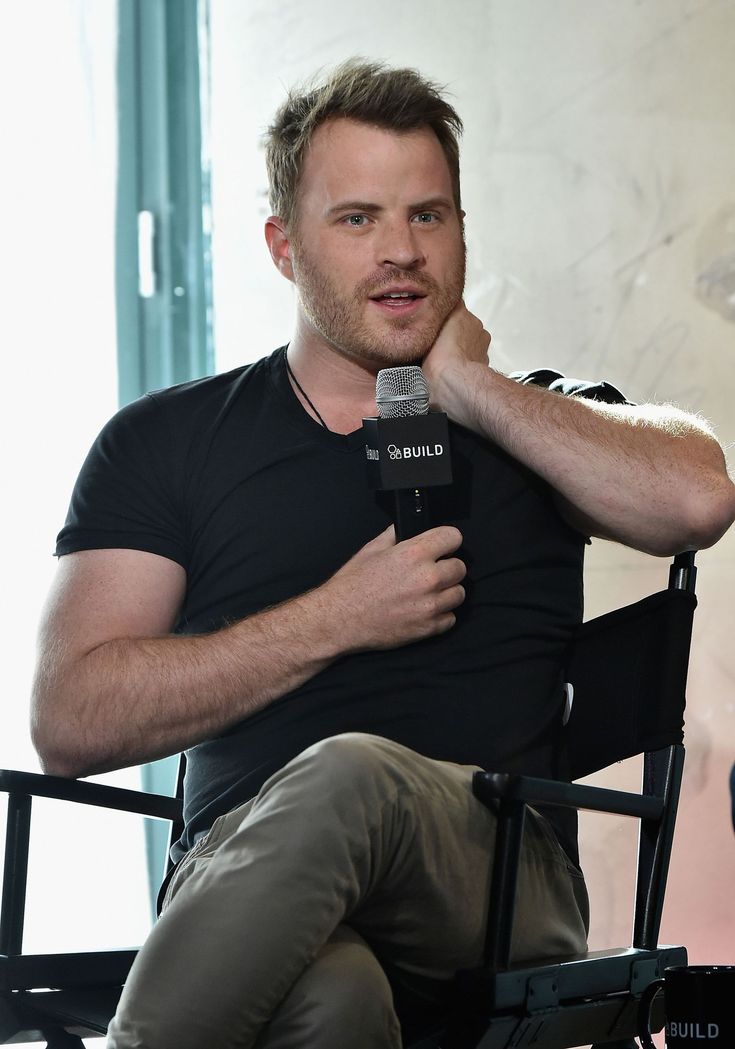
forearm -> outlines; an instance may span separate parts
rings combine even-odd
[[[323,585],[207,636],[163,636],[175,621],[185,589],[182,571],[170,561],[141,553],[93,551],[73,557],[49,602],[39,644],[40,656],[32,707],[33,739],[46,771],[65,776],[80,776],[155,759],[216,736],[296,688],[341,657],[355,651],[393,648],[452,628],[455,609],[465,597],[461,582],[466,570],[462,561],[452,556],[463,541],[455,528],[440,527],[397,545],[392,526],[364,546]],[[155,607],[161,591],[168,595]]]
[[[108,639],[73,661],[63,661],[51,648],[39,667],[34,708],[34,739],[47,772],[76,777],[153,760],[217,735],[317,674],[338,656],[340,632],[332,627],[319,591],[313,591],[208,635]]]
[[[591,402],[516,383],[483,364],[471,361],[454,363],[443,370],[439,386],[442,405],[454,420],[484,435],[545,479],[559,496],[560,507],[572,524],[593,535],[603,536],[652,553],[668,555],[683,549],[711,546],[729,526],[735,514],[735,490],[727,475],[721,447],[701,421],[669,406],[619,406]]]

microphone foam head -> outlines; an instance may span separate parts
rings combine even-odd
[[[376,384],[376,401],[380,418],[384,419],[429,414],[429,390],[427,381],[420,367],[416,366],[404,366],[384,369],[378,372]]]

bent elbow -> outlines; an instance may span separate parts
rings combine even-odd
[[[71,727],[72,719],[68,715],[62,716],[52,713],[53,706],[38,688],[33,693],[30,732],[32,742],[38,756],[42,770],[45,774],[70,779],[75,779],[88,775],[93,771],[85,761],[80,749],[80,734]]]
[[[45,726],[34,725],[31,734],[32,741],[40,762],[41,768],[44,774],[69,779],[76,779],[88,774],[77,756],[69,747],[65,745],[57,733],[47,730]]]
[[[683,552],[709,549],[718,542],[735,521],[735,485],[726,478],[705,489],[700,486],[682,491],[670,505],[666,515],[657,514],[650,532],[643,538],[636,536],[636,542],[629,544],[645,552],[657,557],[671,557]]]
[[[735,486],[729,479],[706,495],[699,497],[691,508],[692,516],[692,541],[687,548],[704,549],[712,547],[724,536],[735,520]]]
[[[45,775],[72,780],[83,778],[85,773],[73,764],[64,760],[62,756],[51,755],[45,756],[39,754],[40,763],[42,771]]]

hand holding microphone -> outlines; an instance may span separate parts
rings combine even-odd
[[[464,601],[465,593],[462,582],[466,574],[466,566],[456,553],[462,541],[461,533],[451,525],[437,527],[404,543],[396,544],[391,526],[360,549],[324,586],[330,596],[331,615],[338,619],[340,634],[348,651],[394,648],[448,631],[456,621],[455,611]]]
[[[372,487],[395,492],[395,535],[393,525],[367,543],[324,585],[324,594],[330,598],[327,619],[336,618],[346,651],[393,648],[448,631],[456,621],[455,612],[466,596],[462,584],[467,568],[456,555],[463,537],[456,527],[435,525],[430,518],[427,487],[451,482],[447,419],[443,413],[429,413],[429,388],[420,367],[398,367],[379,371],[375,395],[380,417],[364,420],[368,474]]]

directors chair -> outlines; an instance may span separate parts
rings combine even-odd
[[[684,758],[683,719],[692,619],[696,603],[694,553],[685,553],[673,559],[667,589],[581,625],[570,649],[565,676],[574,699],[564,728],[571,783],[487,772],[475,773],[473,789],[478,798],[498,811],[499,823],[492,880],[484,966],[444,983],[400,979],[389,971],[407,1049],[562,1049],[591,1044],[598,1049],[635,1049],[636,1013],[642,991],[670,965],[687,964],[686,948],[657,944]],[[40,796],[134,812],[173,823],[175,837],[180,832],[181,804],[178,799],[28,773],[0,771],[0,789],[9,795],[0,934],[0,1044],[45,1040],[48,1049],[81,1049],[81,1038],[104,1034],[136,952],[132,950],[67,954],[23,955],[22,944],[32,797]],[[631,946],[509,966],[514,900],[526,805],[553,805],[625,815],[640,820],[634,926]],[[644,754],[641,794],[577,784],[572,782],[636,754]],[[660,1006],[653,1018],[656,1030],[664,1025]]]

